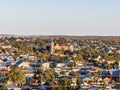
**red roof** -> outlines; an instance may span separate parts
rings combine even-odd
[[[58,44],[61,46],[70,46],[72,44]]]

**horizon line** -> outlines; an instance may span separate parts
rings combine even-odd
[[[87,34],[88,35],[75,35],[63,34],[15,34],[9,33],[11,34],[0,34],[0,36],[5,35],[15,36],[13,35],[18,36],[77,36],[75,37],[79,36],[77,37],[82,36],[99,36],[97,37],[102,36],[120,36],[120,35],[93,35],[95,34],[91,35]]]

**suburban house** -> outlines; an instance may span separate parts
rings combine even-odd
[[[114,53],[112,51],[108,49],[104,49],[105,54],[106,53],[110,53],[108,54]]]
[[[95,55],[91,58],[93,58],[93,60],[98,61],[100,61],[101,57],[100,55]]]
[[[120,50],[115,50],[117,51],[115,52],[120,54]]]
[[[8,49],[13,47],[9,45],[8,46],[6,45],[2,45],[3,50],[4,49],[5,49],[9,48]]]
[[[21,90],[21,88],[15,85],[11,84],[11,82],[7,82],[9,83],[7,84],[6,85],[7,90]]]
[[[22,67],[22,71],[24,71],[27,78],[28,76],[31,77],[34,75],[34,71],[32,67],[29,62],[27,62],[20,60],[21,61],[17,61],[15,65],[13,66]]]
[[[20,60],[16,62],[14,66],[21,67],[24,69],[31,68],[31,67],[29,62],[25,62],[25,61]]]
[[[103,70],[101,76],[103,79],[106,78],[110,78],[110,79],[115,81],[116,82],[120,82],[120,70],[109,70],[111,71],[107,70]]]
[[[28,58],[29,54],[27,53],[23,53],[25,54],[21,54],[20,57],[21,58]]]
[[[49,69],[50,67],[50,62],[43,62],[45,63],[41,63],[41,67],[45,69]]]
[[[57,68],[60,67],[58,68],[63,67],[66,65],[63,63],[56,63],[56,66]]]
[[[28,58],[28,60],[34,60],[32,61],[37,60],[37,57],[32,55],[31,55],[29,55]]]
[[[36,56],[33,55],[29,55],[29,53],[23,53],[25,54],[21,54],[20,57],[21,58],[27,59],[30,60],[36,60],[37,59]]]

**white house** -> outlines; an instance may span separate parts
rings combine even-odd
[[[30,63],[28,62],[23,61],[19,60],[21,61],[16,62],[14,66],[22,67],[23,69],[27,68],[25,69],[30,68],[31,68]]]
[[[45,69],[49,69],[50,67],[50,63],[49,62],[45,62],[41,64],[41,67]]]
[[[13,47],[9,45],[8,46],[6,45],[1,46],[3,47],[1,48],[5,49],[9,48],[8,49]]]
[[[120,50],[115,50],[117,51],[115,52],[120,54]]]
[[[57,62],[56,67],[64,67],[66,65],[63,63],[58,63]]]

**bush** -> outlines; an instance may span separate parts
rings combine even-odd
[[[0,90],[6,90],[7,89],[5,85],[6,84],[1,84],[0,86]]]

